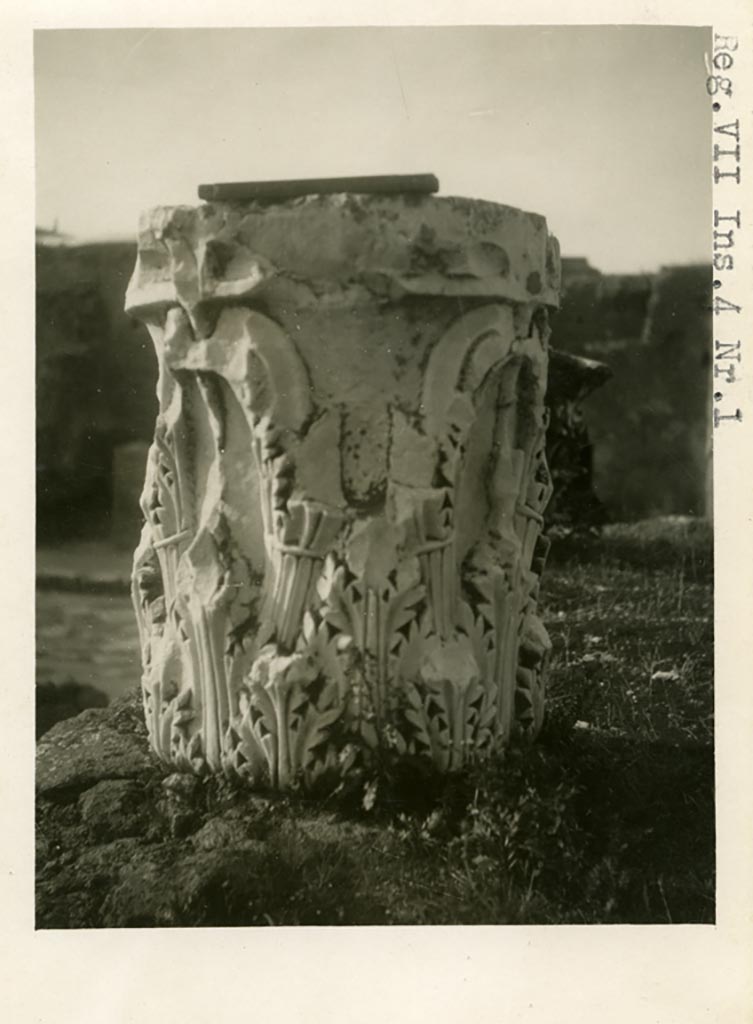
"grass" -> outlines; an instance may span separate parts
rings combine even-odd
[[[712,558],[709,528],[683,520],[611,528],[603,538],[565,538],[554,545],[543,592],[544,615],[554,644],[547,718],[540,739],[532,746],[516,746],[451,778],[439,778],[417,764],[354,780],[348,790],[322,800],[298,794],[260,798],[212,779],[203,783],[196,817],[177,840],[155,803],[148,846],[126,850],[129,867],[113,874],[116,858],[97,853],[98,891],[87,904],[76,887],[82,864],[70,851],[70,898],[58,894],[37,926],[159,925],[709,923],[714,921],[714,824]],[[231,838],[196,856],[202,826],[220,820]],[[72,807],[69,840],[58,827],[64,858],[79,834]]]

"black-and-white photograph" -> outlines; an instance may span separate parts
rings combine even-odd
[[[714,173],[734,174],[734,117],[719,136],[712,27],[626,24],[182,29],[38,29],[34,34],[36,241],[36,926],[37,930],[398,925],[678,925],[715,923],[714,596],[712,450],[715,416],[735,417],[722,388],[736,364],[735,335],[715,363],[714,305],[741,226],[734,206],[713,213]]]

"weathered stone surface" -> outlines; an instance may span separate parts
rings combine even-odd
[[[110,927],[171,927],[191,921],[198,925],[215,926],[226,924],[265,924],[262,909],[264,902],[264,879],[269,873],[270,853],[262,843],[244,842],[239,846],[183,850],[179,855],[165,847],[153,850],[143,849],[130,865],[125,865],[105,902],[103,914]]]
[[[144,811],[143,788],[134,779],[103,779],[81,795],[78,802],[82,822],[89,827],[96,836],[102,838],[116,838],[137,834],[143,826]]]
[[[322,292],[334,295],[360,284],[382,296],[425,295],[463,296],[558,305],[560,280],[559,249],[541,216],[494,203],[462,198],[392,197],[343,194],[331,196],[312,196],[275,204],[206,204],[198,208],[174,207],[156,209],[143,218],[139,236],[139,259],[126,296],[127,310],[134,316],[155,306],[180,305],[195,327],[210,327],[217,304],[233,305],[261,292],[276,297],[284,328],[301,307],[322,306]],[[288,310],[282,296],[289,297]]]
[[[164,778],[162,785],[164,795],[159,808],[161,813],[168,822],[171,836],[178,838],[190,834],[197,826],[199,818],[199,805],[196,798],[198,781],[196,777],[184,774],[176,773]]]
[[[146,523],[134,564],[134,593],[143,650],[145,700],[151,745],[163,760],[193,772],[225,772],[281,787],[338,775],[359,757],[416,755],[448,771],[505,740],[516,727],[535,734],[543,712],[543,677],[550,644],[536,611],[539,575],[543,565],[542,514],[551,490],[544,449],[548,308],[557,302],[559,253],[542,217],[495,204],[464,199],[335,195],[263,206],[255,203],[157,210],[144,220],[127,307],[149,326],[159,358],[159,411],[142,500]]]
[[[263,852],[263,843],[249,837],[247,825],[239,819],[213,818],[208,821],[193,835],[192,842],[197,849],[204,851],[223,850],[233,846],[258,853]]]
[[[36,928],[79,928],[103,926],[102,909],[111,889],[126,865],[132,864],[141,851],[140,840],[134,837],[117,839],[109,843],[87,846],[83,830],[70,829],[65,837],[61,837],[65,846],[65,854],[55,857],[62,845],[59,839],[43,859],[38,857],[36,896]],[[77,849],[73,851],[66,842],[71,834],[75,837]]]
[[[118,700],[111,708],[86,710],[77,716],[58,723],[41,738],[37,746],[36,769],[36,788],[40,794],[51,794],[57,791],[86,788],[102,780],[136,778],[154,769],[154,761],[145,743],[146,734],[139,709],[133,696]]]

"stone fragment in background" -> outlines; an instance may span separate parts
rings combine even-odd
[[[546,444],[547,458],[553,484],[553,497],[546,511],[547,525],[577,532],[597,529],[607,520],[606,510],[596,493],[594,486],[593,448],[582,404],[591,394],[612,378],[612,370],[604,363],[550,348],[548,384],[546,398],[549,419]]]

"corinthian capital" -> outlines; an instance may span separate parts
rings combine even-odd
[[[534,734],[541,723],[548,638],[535,609],[543,558],[542,513],[551,492],[543,447],[549,308],[558,303],[559,255],[542,217],[496,204],[455,198],[337,194],[268,203],[252,202],[154,210],[144,219],[126,307],[148,324],[158,356],[160,406],[142,500],[145,523],[134,566],[134,599],[141,632],[144,698],[152,746],[166,760],[197,771],[225,771],[280,786],[342,773],[359,757],[418,755],[449,771],[507,739],[515,727]]]

